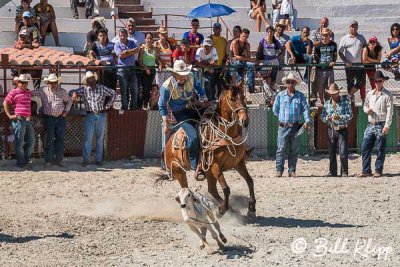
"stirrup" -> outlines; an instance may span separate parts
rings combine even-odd
[[[194,177],[196,181],[204,181],[206,179],[205,172],[201,169],[197,168],[197,170],[195,172]]]

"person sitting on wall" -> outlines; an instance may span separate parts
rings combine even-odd
[[[46,34],[51,32],[53,36],[56,46],[60,46],[58,31],[56,23],[56,17],[54,9],[52,5],[48,4],[48,0],[40,0],[40,3],[36,4],[34,7],[36,13],[39,18],[40,27],[41,41],[41,45],[44,45],[46,37]]]

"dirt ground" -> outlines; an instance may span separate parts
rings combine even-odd
[[[45,171],[41,166],[42,160],[36,160],[33,171],[19,171],[12,161],[0,161],[0,266],[279,266],[399,266],[400,262],[400,184],[399,180],[400,155],[389,155],[385,167],[387,176],[379,179],[367,178],[330,178],[320,177],[327,173],[328,159],[319,157],[300,159],[298,165],[298,178],[275,178],[275,164],[274,160],[248,161],[249,173],[254,177],[257,202],[257,219],[246,218],[248,192],[244,180],[234,171],[227,172],[225,176],[231,188],[233,210],[220,219],[222,230],[228,240],[225,250],[210,254],[198,248],[198,239],[182,221],[179,205],[175,202],[174,197],[179,190],[178,182],[167,182],[161,187],[152,187],[158,169],[156,160],[107,162],[101,169],[91,165],[87,170],[79,166],[80,158],[68,159],[68,169],[51,168]],[[361,160],[357,155],[352,155],[349,174],[360,173]],[[195,182],[190,176],[189,183],[192,188],[202,184],[201,192],[207,192],[206,183]],[[216,244],[209,235],[209,243],[216,248]]]

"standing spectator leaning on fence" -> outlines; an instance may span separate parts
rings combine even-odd
[[[388,42],[390,50],[386,52],[385,53],[385,57],[387,58],[383,63],[386,65],[393,65],[391,64],[389,63],[394,63],[393,66],[393,70],[392,71],[394,72],[395,80],[400,80],[399,64],[400,58],[400,25],[399,23],[395,23],[391,25],[390,29],[391,37],[388,38]]]
[[[329,170],[328,177],[337,177],[337,162],[336,151],[339,146],[339,151],[341,166],[340,173],[342,177],[348,177],[348,127],[349,123],[352,118],[352,109],[348,97],[344,96],[340,96],[340,90],[337,84],[333,83],[326,92],[330,95],[330,99],[325,102],[321,115],[322,121],[328,125],[328,130],[327,128],[329,156]]]
[[[368,92],[363,107],[364,112],[368,115],[368,125],[365,130],[361,148],[362,160],[362,172],[358,177],[365,177],[372,176],[371,163],[372,152],[376,140],[377,144],[377,156],[375,164],[375,172],[372,177],[378,178],[383,174],[383,170],[386,152],[387,135],[388,135],[392,123],[393,107],[393,97],[391,92],[384,87],[384,82],[390,78],[385,76],[381,71],[376,71],[374,78],[376,84],[376,88]]]
[[[236,78],[236,82],[240,82],[244,79],[244,75],[248,74],[247,75],[247,83],[248,89],[250,93],[255,93],[255,65],[256,59],[251,57],[250,50],[250,44],[248,40],[250,32],[247,28],[244,28],[241,33],[239,38],[233,40],[231,45],[233,50],[231,51],[232,55],[231,66],[233,67],[232,72]]]
[[[313,42],[309,39],[310,31],[310,27],[303,27],[301,35],[296,35],[291,37],[289,41],[286,44],[286,49],[290,56],[289,64],[312,64],[312,55]],[[309,80],[309,67],[306,67],[306,71],[305,71],[303,79],[306,84]]]
[[[316,68],[316,86],[319,96],[322,106],[324,103],[327,98],[325,91],[330,85],[334,83],[334,72],[333,68],[336,63],[337,57],[337,44],[331,40],[331,32],[329,28],[323,28],[322,33],[323,39],[318,44],[315,48],[314,53],[314,58],[317,64],[321,64],[323,65]]]
[[[248,16],[252,19],[255,19],[256,21],[256,30],[257,32],[261,32],[261,23],[263,22],[265,26],[266,29],[269,25],[267,21],[265,16],[266,10],[266,5],[265,1],[267,0],[250,0],[250,8],[248,12]]]
[[[66,130],[66,117],[73,103],[66,90],[60,87],[61,78],[52,73],[43,81],[48,85],[32,91],[32,96],[36,96],[40,98],[42,104],[44,116],[44,122],[46,131],[45,160],[45,167],[50,167],[52,163],[53,163],[60,167],[65,167],[63,162],[64,146],[64,141]]]
[[[373,36],[369,39],[367,46],[363,48],[362,59],[362,63],[368,64],[364,66],[365,72],[370,81],[371,89],[375,89],[375,82],[374,77],[376,70],[376,66],[370,64],[378,64],[381,62],[382,54],[382,45],[378,42],[377,37]]]
[[[150,92],[152,87],[156,72],[156,68],[161,65],[159,57],[159,49],[153,45],[153,36],[150,32],[145,34],[145,39],[146,43],[140,47],[138,61],[139,65],[143,68],[144,72],[142,79],[143,82],[142,87],[142,103],[140,103],[139,107],[147,108],[149,103],[150,97]]]
[[[128,37],[126,29],[119,29],[119,41],[114,45],[114,49],[115,53],[118,58],[118,66],[121,68],[118,68],[117,75],[119,82],[121,90],[121,100],[122,106],[120,112],[121,115],[125,110],[130,109],[138,109],[138,86],[137,79],[134,68],[135,68],[135,59],[134,55],[138,53],[138,49],[134,41],[128,39]]]
[[[102,65],[106,67],[103,73],[103,84],[107,87],[116,90],[117,76],[115,67],[115,62],[116,56],[114,50],[114,44],[110,42],[107,35],[107,31],[104,29],[99,29],[97,33],[97,40],[92,45],[89,50],[89,58],[94,61],[95,60],[100,60]]]
[[[96,149],[95,162],[97,166],[102,166],[103,154],[104,136],[106,124],[106,116],[105,112],[112,107],[117,95],[115,91],[102,85],[97,83],[97,75],[88,70],[82,81],[84,86],[74,90],[68,91],[73,100],[76,100],[78,96],[82,97],[85,104],[86,111],[85,124],[85,137],[83,149],[83,159],[82,166],[87,167],[89,163],[90,155],[92,151],[93,135],[95,135],[96,143]]]
[[[162,26],[160,26],[157,31],[158,33],[158,40],[154,42],[154,46],[158,48],[159,52],[160,66],[156,74],[155,80],[156,78],[156,84],[160,87],[165,80],[171,76],[171,73],[166,71],[166,68],[168,68],[172,67],[172,54],[174,50],[174,47],[168,39],[168,32],[166,28]]]
[[[359,89],[363,104],[365,100],[365,87],[366,79],[364,70],[363,66],[359,65],[354,65],[362,62],[362,49],[368,45],[363,35],[358,33],[358,21],[351,21],[349,29],[349,33],[342,38],[339,47],[339,55],[345,64],[345,68],[347,84],[347,88],[353,103],[354,103],[354,95]]]
[[[288,173],[289,177],[296,177],[296,168],[298,156],[298,150],[300,142],[299,139],[299,132],[302,127],[306,129],[311,122],[309,107],[306,98],[302,92],[298,91],[294,88],[302,82],[293,75],[292,71],[291,73],[281,81],[287,86],[287,89],[280,92],[277,96],[274,103],[273,110],[274,115],[278,117],[279,125],[277,141],[276,162],[276,176],[281,177],[284,171],[285,155],[286,147],[289,151],[288,158]],[[305,123],[301,125],[301,116],[303,116]]]
[[[189,41],[188,39],[183,39],[178,46],[177,45],[174,51],[173,50],[172,57],[174,62],[177,60],[183,60],[187,65],[191,65],[194,60],[195,60],[194,56],[191,52]]]
[[[41,45],[44,45],[47,33],[52,33],[55,43],[56,46],[60,46],[57,26],[56,23],[56,17],[54,9],[52,5],[48,4],[48,0],[40,0],[40,3],[36,4],[34,7],[36,13],[39,18],[39,23],[41,38]]]
[[[280,42],[276,39],[274,34],[276,29],[270,25],[266,30],[266,35],[259,43],[256,56],[257,60],[262,61],[265,67],[263,69],[267,71],[267,75],[263,75],[263,78],[274,91],[278,69],[278,67],[273,67],[279,65],[279,58],[284,51],[282,46]]]
[[[21,5],[17,6],[16,8],[16,12],[15,23],[16,21],[15,28],[15,33],[18,35],[22,26],[24,25],[23,20],[23,15],[25,12],[29,12],[32,16],[32,17],[36,18],[35,8],[34,10],[34,8],[30,6],[30,0],[21,0]],[[32,21],[32,23],[36,23],[36,21]]]
[[[35,138],[34,129],[31,120],[31,92],[28,88],[28,84],[29,80],[25,73],[14,78],[14,83],[16,83],[17,87],[10,91],[7,95],[3,103],[5,113],[11,122],[14,133],[14,140],[17,163],[17,167],[31,169],[31,166],[29,162],[34,148]]]
[[[220,78],[222,71],[223,66],[225,65],[228,59],[229,55],[228,44],[225,38],[221,36],[222,26],[219,22],[215,22],[213,26],[213,35],[210,37],[212,41],[213,46],[216,50],[218,55],[218,59],[216,62],[213,75],[212,75],[210,83],[210,87],[212,91],[216,90],[216,98],[218,99],[221,93],[222,88],[222,84]],[[212,98],[208,100],[213,100]]]
[[[201,45],[203,43],[204,37],[201,33],[198,32],[199,26],[200,28],[199,20],[195,18],[196,19],[192,19],[191,24],[191,30],[184,33],[182,37],[182,41],[184,39],[188,39],[189,41],[191,58],[194,60],[194,59],[196,52],[196,51]],[[195,61],[191,62],[193,63]]]
[[[202,68],[202,70],[204,81],[204,85],[206,93],[208,100],[215,100],[215,88],[211,88],[210,83],[212,76],[214,73],[214,67],[218,59],[218,55],[216,50],[213,46],[212,42],[210,38],[206,38],[203,42],[203,46],[196,50],[195,62],[196,66]]]

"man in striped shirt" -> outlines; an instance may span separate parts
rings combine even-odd
[[[83,97],[86,109],[85,128],[85,138],[83,150],[83,161],[82,166],[87,167],[89,163],[89,159],[92,148],[93,133],[96,137],[96,152],[95,159],[96,165],[100,166],[102,165],[103,147],[105,128],[105,111],[111,108],[117,96],[115,91],[100,84],[97,84],[97,75],[88,70],[82,82],[85,86],[70,91],[69,94],[72,95],[72,99],[75,100],[79,94],[79,96]]]
[[[35,139],[33,126],[30,119],[31,115],[31,92],[28,88],[28,84],[29,80],[25,74],[22,74],[18,77],[14,78],[14,82],[16,83],[17,87],[10,91],[7,95],[3,103],[5,113],[11,121],[14,132],[15,149],[18,167],[23,168],[31,169],[31,165],[29,163],[30,158],[33,151]]]
[[[285,156],[286,147],[289,147],[288,164],[288,171],[289,177],[296,177],[296,167],[298,155],[299,139],[298,132],[301,127],[308,128],[308,124],[310,124],[311,120],[309,108],[306,98],[303,93],[295,90],[295,86],[300,84],[301,81],[294,76],[292,72],[288,76],[282,79],[283,84],[286,84],[288,90],[281,91],[277,96],[273,108],[274,115],[278,117],[279,121],[279,126],[277,142],[276,163],[276,176],[281,177],[284,170]],[[301,116],[303,115],[305,122],[304,124],[300,124]]]
[[[59,85],[62,80],[53,73],[43,80],[48,85],[46,86],[32,91],[32,96],[38,96],[41,100],[45,119],[44,119],[46,130],[46,134],[45,163],[45,167],[50,167],[52,162],[53,162],[60,167],[65,167],[63,161],[64,145],[64,141],[66,129],[66,117],[72,105],[72,100],[67,93],[65,89],[62,89]]]

